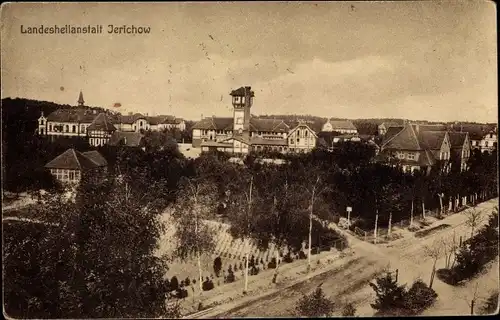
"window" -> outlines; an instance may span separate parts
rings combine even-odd
[[[76,131],[76,127],[74,124],[72,127],[72,132],[75,133]]]
[[[42,127],[41,132],[42,136],[44,133],[44,129]]]
[[[143,123],[144,122],[140,121],[140,127],[143,127]]]
[[[305,137],[308,137],[308,133],[309,132],[305,131]]]
[[[52,125],[49,125],[49,131],[52,131]]]
[[[69,132],[69,125],[66,125],[65,128],[65,132]]]
[[[75,175],[73,170],[69,171],[69,179],[72,181],[76,180],[75,179]]]
[[[294,144],[294,139],[290,139],[290,144]]]

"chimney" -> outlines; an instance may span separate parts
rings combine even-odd
[[[133,115],[133,112],[128,112],[128,115],[131,116]]]
[[[201,114],[201,120],[203,120],[203,114]]]
[[[44,113],[45,112],[41,111],[41,117],[44,117]]]

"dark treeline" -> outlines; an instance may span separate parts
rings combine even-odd
[[[311,187],[311,178],[317,174],[325,184],[326,191],[322,196],[330,218],[336,215],[344,216],[347,205],[353,208],[352,217],[359,217],[358,226],[364,229],[372,229],[376,213],[379,212],[379,223],[386,225],[392,213],[392,221],[409,220],[413,208],[414,217],[422,216],[422,205],[427,210],[440,210],[452,204],[452,209],[457,209],[455,200],[465,197],[477,196],[479,200],[497,196],[497,162],[496,153],[487,153],[473,152],[469,162],[470,170],[461,172],[454,166],[450,173],[444,173],[436,168],[427,175],[422,172],[404,173],[398,166],[390,167],[373,161],[374,152],[369,145],[349,142],[345,142],[332,152],[316,150],[308,154],[282,156],[289,163],[279,166],[261,163],[254,157],[247,157],[244,166],[227,164],[224,157],[204,156],[196,161],[203,161],[212,174],[218,178],[213,181],[218,185],[220,196],[224,194],[228,183],[237,181],[246,175],[261,175],[265,177],[259,182],[264,185],[256,188],[268,188],[272,181],[278,181],[281,186],[287,179],[297,181],[295,198],[307,194],[306,189]],[[269,189],[265,194],[273,193]]]

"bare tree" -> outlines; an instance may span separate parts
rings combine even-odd
[[[459,247],[459,244],[456,237],[455,230],[453,233],[453,237],[452,239],[448,238],[442,238],[441,241],[442,247],[444,252],[443,253],[445,257],[445,268],[449,269],[453,267],[455,263],[456,259],[456,251]],[[454,258],[452,262],[452,257],[454,257]]]
[[[480,225],[484,218],[481,211],[480,211],[475,207],[468,207],[466,211],[465,209],[463,212],[466,217],[466,225],[470,227],[471,229],[471,239],[474,235],[474,232],[479,225]]]
[[[310,188],[305,188],[310,196],[310,201],[308,209],[309,213],[309,223],[308,246],[308,268],[307,266],[308,273],[311,269],[311,257],[312,235],[312,231],[314,211],[314,205],[317,199],[321,194],[327,190],[327,187],[323,183],[318,172],[315,176],[314,182]]]
[[[443,250],[442,249],[442,244],[438,241],[434,241],[432,245],[430,246],[426,246],[425,245],[424,250],[427,256],[431,257],[433,260],[433,266],[431,272],[430,280],[429,284],[429,288],[432,288],[433,283],[436,271],[436,266],[437,262],[441,255]]]
[[[173,216],[176,222],[176,237],[178,244],[176,251],[176,256],[185,261],[189,260],[193,255],[196,256],[198,266],[200,294],[202,293],[202,286],[203,280],[201,262],[201,256],[203,253],[210,252],[214,249],[215,245],[213,237],[214,232],[205,222],[204,218],[209,218],[215,209],[215,190],[213,185],[199,178],[197,179],[192,178],[183,180],[179,199],[173,212]]]
[[[476,283],[475,287],[474,285],[474,290],[467,296],[463,298],[466,302],[467,304],[470,308],[470,314],[473,315],[474,315],[474,310],[478,297],[478,283]]]

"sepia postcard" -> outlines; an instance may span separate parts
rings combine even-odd
[[[7,319],[179,318],[449,316],[498,314],[499,291],[497,6],[493,1],[467,1],[120,2],[3,3],[1,7],[2,216],[3,314]]]

